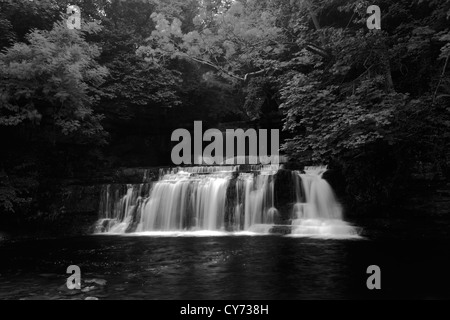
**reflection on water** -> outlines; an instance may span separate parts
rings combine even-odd
[[[94,296],[100,299],[316,299],[379,298],[449,298],[450,281],[448,271],[450,266],[448,246],[450,242],[447,223],[425,223],[421,221],[381,221],[357,222],[364,226],[365,240],[347,240],[303,238],[276,236],[215,236],[211,234],[200,236],[146,236],[142,235],[124,236],[105,235],[78,238],[0,242],[0,299],[83,299],[89,296]],[[80,265],[84,289],[88,292],[68,291],[65,285],[67,267],[73,264]],[[367,267],[373,264],[379,265],[382,273],[382,291],[371,291],[366,288]]]

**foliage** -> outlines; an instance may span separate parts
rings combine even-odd
[[[51,31],[34,30],[27,38],[30,44],[17,43],[0,56],[0,71],[2,76],[0,80],[1,110],[0,125],[7,126],[16,126],[25,122],[37,125],[42,124],[60,132],[65,135],[84,140],[97,139],[102,142],[105,134],[100,123],[101,117],[93,112],[92,106],[100,97],[101,92],[97,88],[102,84],[107,73],[106,69],[98,65],[94,60],[99,54],[98,48],[85,42],[83,34],[77,31],[67,29],[63,22],[59,22]],[[93,24],[85,26],[87,32],[95,32],[99,27]]]
[[[446,94],[448,77],[447,65],[448,57],[448,18],[441,13],[450,10],[450,2],[417,2],[412,5],[403,1],[397,3],[381,2],[385,17],[381,31],[364,29],[366,1],[350,1],[337,9],[352,14],[351,23],[341,24],[337,19],[335,26],[323,26],[320,30],[309,29],[306,23],[299,23],[295,28],[304,30],[306,36],[324,40],[327,44],[325,50],[331,54],[329,59],[303,51],[296,53],[296,58],[290,61],[296,71],[286,72],[280,79],[280,95],[283,102],[280,107],[285,115],[285,129],[294,135],[282,148],[293,158],[315,163],[336,163],[345,174],[349,203],[355,204],[376,205],[388,204],[397,199],[407,186],[408,180],[417,170],[418,163],[428,162],[438,172],[445,172],[450,110],[445,107],[449,100]],[[331,3],[322,3],[318,11],[326,13]]]
[[[194,30],[187,32],[182,32],[182,22],[175,17],[171,22],[161,13],[151,14],[156,27],[148,40],[149,44],[140,47],[138,52],[148,60],[158,63],[164,63],[168,60],[176,58],[188,59],[208,66],[222,75],[230,77],[235,80],[244,80],[245,75],[251,70],[261,70],[274,64],[273,58],[283,49],[281,28],[276,26],[276,16],[269,10],[261,10],[259,1],[248,1],[245,6],[241,2],[235,1],[230,4],[226,2],[217,8],[217,14],[209,15],[205,10],[201,10],[194,20],[195,26]]]
[[[99,55],[98,47],[87,42],[85,38],[88,33],[98,32],[99,26],[94,23],[83,25],[83,31],[67,29],[64,22],[57,22],[50,31],[36,29],[26,37],[27,43],[16,43],[0,55],[0,123],[3,133],[11,133],[14,128],[18,128],[19,135],[15,140],[19,145],[12,146],[6,156],[2,158],[3,177],[1,197],[3,208],[13,210],[14,202],[19,206],[28,200],[29,196],[21,197],[33,193],[33,186],[38,186],[38,181],[34,179],[41,175],[50,157],[56,154],[51,148],[61,148],[65,145],[100,145],[106,142],[106,133],[101,124],[102,116],[95,113],[93,107],[103,93],[99,89],[108,73],[106,68],[99,65],[95,60]],[[24,168],[17,170],[19,161],[25,155],[32,157],[30,169],[39,165],[41,173],[37,175]],[[32,135],[28,142],[21,141],[22,132]],[[26,148],[19,148],[22,143],[31,144]],[[2,139],[4,143],[10,144],[5,135]],[[58,166],[53,166],[54,171]],[[20,150],[17,154],[16,149]]]
[[[223,79],[243,87],[245,113],[252,119],[261,118],[267,102],[277,106],[284,115],[284,128],[291,136],[282,147],[292,160],[307,163],[334,163],[346,173],[347,192],[354,203],[376,203],[394,201],[416,169],[417,162],[430,161],[437,172],[445,172],[447,136],[449,113],[445,106],[449,96],[448,60],[449,55],[448,38],[449,1],[401,1],[397,2],[379,1],[383,12],[382,31],[366,29],[367,7],[373,3],[364,0],[344,1],[250,1],[219,2],[213,9],[200,11],[195,18],[195,29],[189,32],[181,30],[183,25],[177,18],[169,19],[161,12],[151,15],[156,25],[147,45],[139,47],[138,52],[149,61],[164,65],[176,59],[187,60],[204,66],[216,74],[217,79]],[[364,187],[366,180],[375,181]],[[383,166],[389,168],[384,175]],[[361,194],[349,191],[360,190]]]
[[[147,63],[137,57],[135,53],[137,44],[141,42],[144,35],[151,32],[152,27],[149,23],[149,16],[156,7],[156,3],[148,2],[135,2],[127,3],[116,1],[104,7],[105,15],[102,21],[103,29],[95,39],[102,43],[102,54],[99,61],[110,70],[110,76],[103,87],[107,95],[103,101],[108,106],[105,111],[111,112],[116,111],[116,115],[122,116],[126,118],[132,115],[128,107],[132,105],[138,106],[171,107],[180,104],[178,94],[180,80],[179,73],[175,70],[171,70]]]
[[[369,206],[393,203],[411,184],[425,166],[437,179],[448,171],[450,77],[449,72],[450,42],[450,0],[372,1],[365,0],[127,0],[80,0],[0,1],[0,128],[3,138],[7,155],[0,162],[0,205],[4,211],[25,207],[44,211],[57,187],[55,182],[93,172],[100,166],[167,164],[170,134],[174,128],[187,127],[195,120],[203,120],[208,127],[227,122],[247,121],[260,126],[284,127],[282,151],[294,161],[304,164],[329,164],[343,173],[347,205]],[[81,6],[84,31],[67,30],[61,20],[69,3]],[[367,30],[367,6],[378,4],[382,11],[382,30]]]
[[[58,20],[61,13],[60,9],[55,0],[42,0],[38,1],[20,0],[16,0],[12,1],[8,0],[0,0],[0,50],[11,45],[16,41],[24,41],[27,34],[34,28],[42,30],[50,30],[54,22]]]

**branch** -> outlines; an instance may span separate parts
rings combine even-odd
[[[253,72],[246,73],[243,77],[235,74],[226,70],[211,62],[200,58],[194,57],[186,53],[183,53],[186,57],[194,61],[210,67],[216,70],[233,78],[247,83],[250,79],[267,73],[273,69],[271,67],[263,69]],[[307,50],[319,55],[327,59],[331,58],[331,55],[327,51],[312,44],[306,44],[305,47]]]
[[[317,30],[321,29],[320,28],[320,25],[316,15],[312,8],[312,6],[309,0],[305,0],[310,15],[316,29]]]
[[[435,91],[433,97],[433,102],[435,102],[436,96],[438,92],[438,90],[441,84],[442,80],[445,75],[445,73],[448,63],[450,56],[450,55],[447,55],[443,69],[441,74]]]
[[[187,58],[191,60],[202,64],[210,67],[230,77],[247,83],[251,78],[259,76],[268,72],[274,69],[270,67],[253,72],[247,73],[243,77],[235,74],[226,70],[219,66],[207,60],[192,56],[185,52],[182,52],[179,48],[179,51],[183,53]],[[310,43],[306,43],[304,46],[305,49],[315,54],[317,54],[326,59],[331,59],[331,54],[324,49],[319,47],[314,44]],[[281,43],[284,44],[294,44],[292,43]],[[174,42],[173,45],[177,46]],[[276,42],[274,43],[281,44]]]
[[[331,58],[331,54],[329,52],[324,49],[317,46],[313,44],[307,43],[304,48],[311,52],[317,54],[326,59],[330,59]]]
[[[185,54],[188,58],[194,61],[210,67],[229,76],[233,78],[245,82],[243,83],[247,83],[251,78],[259,76],[272,70],[272,68],[267,68],[253,72],[247,73],[242,77],[235,74],[227,71],[220,67],[206,60],[190,56],[191,55]]]
[[[245,81],[245,78],[243,78],[227,71],[220,67],[206,60],[204,60],[199,58],[193,57],[187,54],[185,54],[188,58],[199,63],[206,65],[231,77],[242,81]]]
[[[245,74],[244,78],[244,82],[248,82],[251,78],[261,75],[270,71],[273,68],[267,68],[258,71]]]

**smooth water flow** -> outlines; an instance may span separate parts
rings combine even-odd
[[[352,226],[343,220],[342,208],[340,204],[336,199],[333,190],[327,181],[322,178],[323,173],[327,171],[327,167],[305,167],[304,173],[294,172],[297,203],[294,205],[291,236],[340,237],[358,236],[357,228]],[[300,202],[300,187],[304,192],[304,202]]]
[[[357,229],[343,221],[342,209],[336,198],[330,185],[321,177],[327,167],[306,167],[303,172],[291,171],[292,178],[287,181],[283,181],[277,177],[279,166],[258,166],[249,167],[228,166],[176,168],[160,171],[159,181],[134,185],[109,185],[104,187],[101,202],[100,219],[96,227],[96,233],[111,233],[115,234],[165,232],[169,235],[175,232],[221,232],[229,234],[239,232],[266,233],[281,233],[293,236],[348,237],[358,236]],[[276,184],[287,184],[293,184],[287,188],[293,191],[292,203],[288,203],[292,209],[287,214],[278,210],[275,204],[276,198],[282,196],[281,191],[276,194]]]
[[[183,171],[176,173],[167,175],[160,181],[155,184],[141,211],[140,221],[136,231],[168,231],[189,229],[212,230],[221,230],[224,225],[226,191],[230,180],[228,174],[214,174],[201,176],[193,175]]]

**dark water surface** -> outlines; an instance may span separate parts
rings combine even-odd
[[[304,238],[291,238],[277,235],[263,236],[173,237],[123,236],[92,236],[57,239],[11,241],[0,242],[0,299],[84,299],[89,296],[101,299],[350,299],[393,298],[450,299],[450,237],[448,221],[425,222],[421,219],[405,220],[379,220],[359,221],[355,224],[364,227],[365,240],[331,240]],[[68,290],[65,283],[68,276],[65,271],[69,265],[79,265],[85,293],[78,290]],[[369,265],[378,265],[381,269],[381,290],[368,290],[366,286],[366,270]]]

